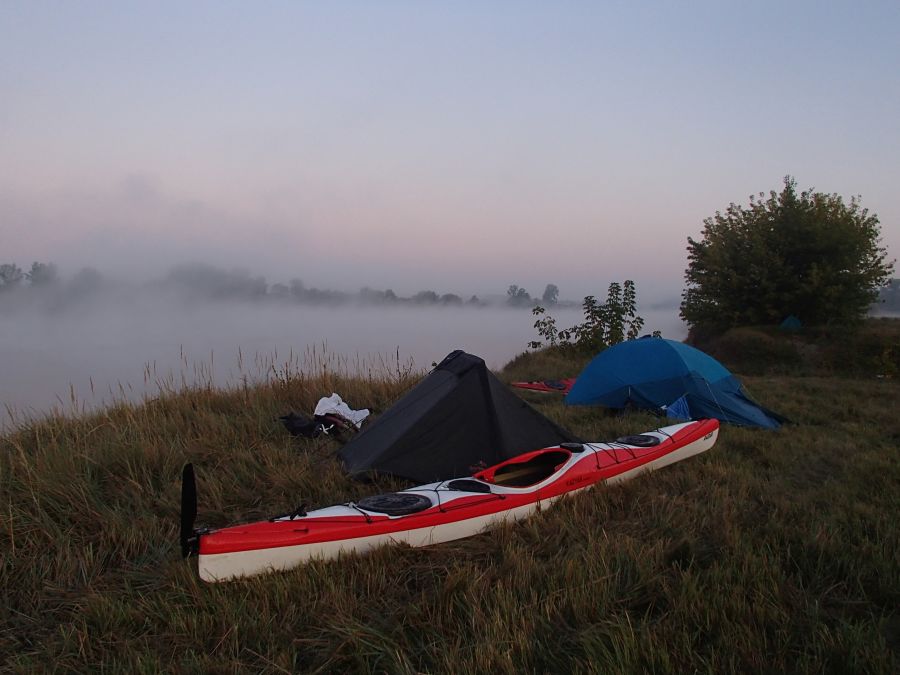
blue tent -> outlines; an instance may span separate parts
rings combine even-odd
[[[795,315],[791,314],[784,319],[779,326],[780,331],[793,332],[799,331],[802,327],[802,321]]]
[[[601,405],[613,408],[631,406],[663,412],[669,410],[677,417],[714,418],[737,425],[778,428],[785,418],[755,403],[744,393],[741,383],[719,362],[702,351],[680,342],[649,337],[623,342],[606,349],[591,361],[578,378],[564,401],[572,405]]]

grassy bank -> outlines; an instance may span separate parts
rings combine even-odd
[[[288,511],[302,502],[319,506],[383,491],[391,486],[348,481],[334,460],[335,443],[290,438],[274,419],[288,410],[311,411],[318,397],[337,391],[355,407],[383,409],[410,387],[418,376],[402,369],[371,371],[358,378],[335,374],[326,364],[313,376],[275,372],[266,384],[224,392],[202,387],[165,395],[142,406],[119,405],[98,414],[36,422],[0,439],[0,534],[2,541],[0,664],[8,670],[70,670],[314,672],[595,672],[765,670],[822,672],[897,672],[900,666],[900,457],[900,427],[896,413],[900,387],[895,380],[760,375],[743,378],[755,397],[799,423],[774,433],[725,427],[711,452],[626,484],[582,493],[529,520],[469,539],[426,549],[395,548],[232,584],[205,585],[177,550],[180,469],[192,460],[198,472],[201,523],[216,525]],[[527,395],[539,410],[585,437],[600,440],[657,427],[660,420],[646,414],[611,417],[590,409],[565,409],[553,395]],[[539,354],[514,361],[503,378],[576,375],[576,366]]]

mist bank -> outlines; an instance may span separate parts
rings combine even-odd
[[[354,305],[391,306],[443,306],[447,307],[505,305],[521,308],[530,308],[536,305],[568,307],[577,306],[581,301],[560,299],[560,289],[556,284],[546,283],[540,295],[533,295],[515,283],[503,288],[466,296],[452,292],[424,289],[405,296],[390,288],[380,289],[364,285],[356,291],[316,287],[296,277],[271,283],[264,276],[240,269],[226,269],[203,263],[178,264],[158,278],[144,281],[108,277],[94,268],[83,268],[69,278],[62,278],[54,264],[34,262],[29,269],[23,269],[14,263],[0,263],[0,312],[10,313],[29,307],[55,312],[73,308],[79,310],[84,303],[113,301],[128,298],[161,297],[167,300],[197,303],[236,301],[259,303],[340,306]]]
[[[463,349],[483,357],[494,370],[527,349],[528,342],[536,337],[532,312],[510,307],[448,307],[347,305],[343,306],[299,305],[288,308],[277,304],[229,301],[190,304],[157,295],[116,297],[105,296],[102,302],[81,303],[78,311],[46,312],[32,306],[2,318],[0,337],[0,405],[13,409],[20,416],[38,415],[52,408],[72,409],[73,394],[78,407],[91,408],[122,398],[133,400],[158,394],[161,385],[177,387],[207,382],[226,387],[264,378],[288,365],[294,370],[320,366],[323,354],[351,372],[395,371],[397,367],[426,370],[454,349]],[[658,329],[667,337],[682,339],[687,333],[675,310],[643,312],[646,333]],[[580,308],[558,307],[554,313],[562,327],[583,321]]]

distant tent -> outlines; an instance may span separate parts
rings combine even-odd
[[[802,321],[796,316],[792,314],[784,319],[779,326],[780,331],[793,332],[800,330],[802,327]]]
[[[592,360],[577,379],[564,402],[573,405],[601,405],[613,408],[634,407],[659,411],[678,417],[709,417],[733,424],[774,429],[787,419],[755,403],[745,394],[741,384],[724,366],[707,354],[686,344],[660,338],[646,337],[620,343],[605,350]]]
[[[414,388],[343,447],[338,453],[351,476],[375,472],[389,474],[421,482],[427,482],[470,475],[477,465],[489,466],[527,451],[579,440],[570,433],[543,416],[514,394],[488,370],[483,359],[458,350],[450,354]]]

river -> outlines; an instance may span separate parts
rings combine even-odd
[[[313,352],[319,361],[323,353],[347,369],[411,367],[424,371],[456,348],[482,357],[495,370],[526,349],[529,341],[537,338],[530,311],[499,306],[454,308],[390,306],[323,306],[212,302],[196,305],[144,299],[131,302],[96,303],[55,312],[26,308],[0,316],[0,404],[7,409],[5,427],[11,420],[37,416],[54,409],[68,410],[92,408],[122,398],[133,400],[158,393],[160,381],[179,385],[210,381],[225,387],[261,377],[270,366],[302,367]],[[687,333],[674,308],[639,312],[646,320],[644,331],[661,330],[664,336],[682,340]],[[560,327],[569,327],[582,319],[579,307],[552,311]]]

